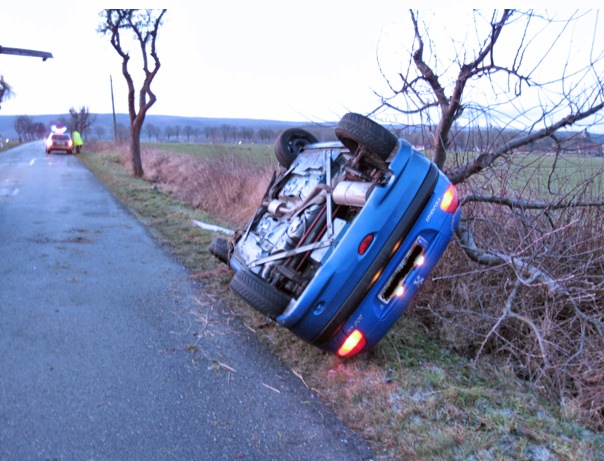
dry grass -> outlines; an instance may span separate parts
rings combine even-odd
[[[225,150],[221,147],[214,156],[197,157],[184,153],[167,152],[164,150],[145,147],[141,156],[146,179],[160,187],[194,208],[204,210],[219,220],[224,222],[235,228],[244,226],[257,207],[259,201],[265,192],[277,164],[269,166]],[[122,164],[129,166],[129,155],[124,146],[120,146]]]
[[[145,153],[144,167],[147,176],[180,199],[194,207],[202,209],[215,216],[236,226],[243,226],[255,210],[269,183],[272,173],[260,167],[251,172],[246,168],[246,160],[227,154],[212,158],[197,159],[184,155],[165,154],[151,151]]]
[[[5,142],[2,140],[0,140],[0,152],[16,147],[20,144],[18,141],[15,141],[11,140],[7,142]]]

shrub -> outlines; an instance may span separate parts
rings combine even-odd
[[[506,357],[519,375],[530,380],[552,397],[579,410],[584,417],[600,428],[604,428],[604,310],[604,242],[601,237],[604,225],[604,210],[601,204],[600,171],[587,178],[571,178],[577,171],[577,167],[566,175],[557,177],[557,186],[544,192],[545,175],[531,175],[531,181],[521,182],[521,172],[508,170],[505,178],[523,185],[515,206],[493,200],[483,202],[467,200],[464,204],[464,222],[471,227],[474,240],[490,254],[498,256],[502,263],[497,266],[478,265],[470,260],[460,246],[451,245],[438,267],[433,279],[416,300],[416,313],[435,335],[446,340],[450,346],[479,360],[490,354]],[[491,176],[491,187],[497,180]]]

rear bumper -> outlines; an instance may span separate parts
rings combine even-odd
[[[442,224],[441,231],[429,230],[424,229],[412,232],[405,240],[399,249],[385,267],[375,282],[367,291],[352,313],[331,336],[323,342],[314,344],[324,349],[335,353],[353,330],[357,329],[362,332],[367,342],[366,348],[372,347],[383,338],[405,311],[442,256],[451,238],[459,220],[461,209],[454,214],[449,216]],[[421,267],[414,267],[406,276],[404,281],[402,295],[392,297],[388,303],[383,302],[380,295],[384,292],[386,284],[390,281],[407,254],[409,249],[418,242],[425,246],[424,263]]]

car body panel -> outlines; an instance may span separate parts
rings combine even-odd
[[[382,271],[377,279],[367,291],[353,313],[336,333],[335,337],[325,338],[316,345],[329,351],[336,352],[346,337],[355,329],[360,329],[363,333],[369,346],[376,344],[389,330],[405,311],[418,291],[442,256],[451,238],[460,218],[460,209],[454,214],[440,220],[430,219],[435,225],[425,225],[434,204],[438,206],[438,199],[446,188],[446,182],[441,182],[437,186],[429,203],[416,223]],[[419,244],[426,250],[423,254],[425,261],[422,266],[413,268],[408,274],[404,286],[404,293],[400,296],[393,297],[388,303],[379,299],[379,295],[414,244]]]
[[[280,173],[272,182],[261,206],[245,231],[236,238],[229,264],[234,271],[250,270],[271,284],[271,271],[284,260],[289,261],[298,258],[312,269],[310,280],[304,280],[305,273],[290,275],[293,280],[301,279],[301,292],[290,291],[291,300],[275,321],[306,341],[331,352],[337,352],[353,330],[360,330],[366,342],[365,349],[374,346],[389,330],[405,310],[446,249],[459,220],[460,207],[451,212],[440,209],[443,197],[451,183],[435,165],[403,139],[399,139],[387,162],[387,173],[372,183],[363,178],[350,184],[343,180],[341,174],[352,155],[341,142],[307,144],[287,170]],[[306,233],[322,219],[324,231],[310,242],[295,240],[286,245],[299,228],[294,223],[297,218]],[[325,205],[314,215],[299,217],[313,208],[308,204],[315,200],[319,201],[323,193],[328,195]],[[344,202],[336,201],[336,190],[339,184],[356,189]],[[353,213],[339,215],[349,205]],[[359,204],[354,193],[360,193]],[[279,268],[283,273],[292,271]]]

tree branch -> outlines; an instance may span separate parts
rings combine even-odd
[[[486,196],[473,194],[469,194],[461,197],[461,203],[475,202],[484,203],[490,203],[507,206],[510,208],[531,209],[562,209],[574,207],[599,207],[604,206],[604,200],[590,201],[564,202],[559,202],[555,203],[543,201],[533,201],[521,199],[512,199],[507,197],[495,196]]]
[[[464,251],[470,259],[482,265],[494,267],[507,265],[525,274],[527,279],[537,281],[546,286],[548,290],[551,294],[560,293],[566,294],[566,290],[560,286],[558,282],[551,276],[540,269],[527,263],[520,258],[493,251],[489,251],[478,248],[471,231],[465,222],[461,221],[457,227],[456,234]]]

